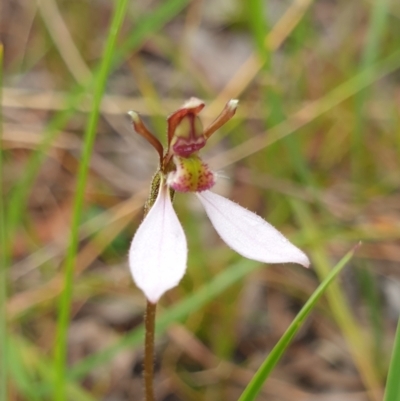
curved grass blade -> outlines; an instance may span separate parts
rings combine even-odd
[[[352,257],[355,251],[355,248],[344,256],[311,296],[273,349],[257,372],[240,397],[238,401],[250,401],[255,400],[265,382],[276,365],[305,320],[319,299],[331,283],[337,276]]]

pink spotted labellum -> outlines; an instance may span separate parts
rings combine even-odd
[[[172,205],[171,196],[176,192],[191,192],[195,194],[203,206],[215,229],[228,246],[244,257],[264,263],[298,263],[308,268],[309,261],[306,255],[286,239],[281,233],[259,216],[231,201],[210,191],[216,180],[216,176],[198,155],[199,150],[204,147],[209,137],[235,114],[238,100],[229,101],[221,113],[207,129],[203,129],[201,121],[198,115],[204,107],[204,103],[196,98],[192,98],[168,118],[168,146],[165,152],[160,142],[145,126],[136,112],[129,112],[136,132],[146,138],[158,152],[160,159],[160,168],[154,177],[149,201],[146,206],[146,214],[133,239],[129,253],[129,264],[134,281],[151,303],[156,303],[165,292],[177,285],[185,273],[187,262],[187,244],[185,234]]]

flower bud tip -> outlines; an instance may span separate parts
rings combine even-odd
[[[238,106],[239,100],[237,99],[231,99],[228,103],[228,107],[231,109],[235,110]]]
[[[132,121],[137,123],[138,122],[140,121],[140,118],[138,113],[134,111],[128,111],[127,114],[131,117]]]
[[[205,106],[205,103],[201,100],[195,97],[191,97],[188,101],[186,101],[182,107],[182,108],[193,109],[197,108],[201,108],[199,111]]]

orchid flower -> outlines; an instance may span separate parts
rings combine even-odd
[[[160,154],[160,168],[154,177],[149,201],[146,206],[146,215],[134,236],[129,253],[129,264],[134,281],[151,303],[156,303],[166,291],[176,286],[185,274],[187,262],[187,244],[185,234],[172,205],[172,196],[177,192],[192,192],[197,196],[217,232],[227,245],[244,257],[264,263],[298,263],[308,268],[309,261],[306,255],[289,241],[277,230],[258,215],[219,195],[210,191],[216,180],[216,176],[198,155],[199,150],[205,146],[208,138],[234,115],[238,104],[237,100],[229,101],[221,113],[207,129],[203,130],[201,121],[198,115],[205,105],[198,98],[192,98],[168,118],[168,146],[165,152],[160,142],[145,126],[136,112],[129,112],[136,132],[146,138]]]

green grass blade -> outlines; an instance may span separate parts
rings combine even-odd
[[[250,0],[242,5],[245,10],[246,10],[248,18],[248,22],[250,30],[251,31],[258,55],[265,64],[266,62],[266,69],[269,70],[270,53],[270,49],[265,46],[265,39],[269,29],[266,16],[265,18],[266,5],[263,0]]]
[[[400,401],[400,382],[399,378],[400,366],[400,320],[399,318],[392,354],[391,361],[389,369],[385,392],[384,401]]]
[[[74,266],[78,247],[78,234],[84,200],[84,196],[90,159],[94,143],[99,115],[101,101],[105,88],[112,61],[113,53],[117,38],[119,32],[123,22],[128,3],[128,0],[119,0],[116,4],[111,24],[98,74],[95,79],[93,102],[93,107],[90,114],[84,138],[84,147],[81,162],[79,167],[77,188],[74,200],[73,217],[70,238],[70,245],[68,249],[64,271],[64,288],[60,299],[59,310],[59,314],[57,324],[57,334],[55,348],[55,378],[54,399],[57,401],[62,401],[66,400],[65,384],[66,378],[66,358],[67,336],[70,315]]]
[[[6,401],[7,399],[8,388],[7,367],[7,359],[6,355],[7,343],[7,332],[6,309],[7,292],[6,267],[7,263],[6,252],[6,225],[4,205],[3,182],[3,165],[2,134],[2,93],[3,71],[3,59],[4,49],[2,44],[0,42],[0,356],[0,401]]]
[[[213,279],[194,294],[164,312],[157,318],[156,327],[156,334],[159,335],[165,332],[171,323],[185,320],[190,315],[208,303],[215,300],[217,296],[262,265],[258,263],[247,260],[241,260],[217,275]],[[83,377],[96,367],[109,361],[115,354],[128,347],[140,345],[142,344],[144,332],[142,325],[114,345],[96,354],[86,358],[71,368],[70,372],[73,379],[79,379]]]
[[[327,288],[345,266],[352,257],[354,253],[354,248],[344,256],[320,285],[308,300],[268,356],[262,365],[256,373],[240,397],[238,401],[250,401],[255,400],[265,382],[276,365],[305,320],[319,299],[324,293]]]

